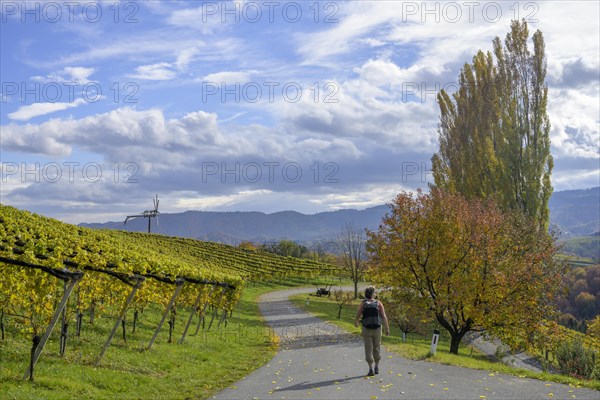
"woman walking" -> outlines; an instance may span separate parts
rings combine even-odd
[[[365,298],[360,304],[357,311],[355,319],[355,327],[359,327],[359,319],[362,324],[362,335],[364,342],[366,363],[367,362],[369,366],[368,376],[373,376],[379,373],[379,362],[381,358],[381,348],[382,322],[384,327],[386,336],[389,335],[389,325],[383,304],[374,298],[375,290],[374,286],[369,286],[365,291]]]

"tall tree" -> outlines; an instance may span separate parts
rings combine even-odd
[[[552,313],[551,301],[559,287],[562,266],[553,259],[556,250],[553,239],[546,231],[540,231],[520,210],[502,211],[492,200],[468,199],[459,194],[432,188],[431,194],[399,194],[391,205],[391,213],[385,216],[378,232],[368,232],[367,248],[370,254],[371,276],[379,285],[394,288],[402,303],[418,309],[428,310],[451,336],[450,352],[456,354],[462,339],[467,332],[485,330],[501,338],[508,344],[520,344],[525,343],[541,321]]]
[[[470,198],[495,196],[504,209],[520,209],[532,218],[540,228],[547,229],[549,221],[548,201],[552,192],[550,177],[553,166],[549,135],[550,124],[547,113],[548,88],[545,82],[546,74],[545,44],[542,33],[538,30],[533,36],[533,54],[528,49],[529,32],[527,22],[513,21],[503,45],[498,37],[493,40],[494,54],[479,51],[471,64],[466,63],[460,73],[457,91],[451,97],[444,89],[437,95],[440,109],[439,138],[439,151],[432,157],[432,167],[436,187],[461,193]]]
[[[362,230],[356,229],[352,223],[347,223],[341,233],[338,240],[340,253],[340,263],[342,268],[347,272],[348,276],[354,284],[354,299],[358,298],[358,283],[363,279],[367,268],[365,244],[366,238]]]

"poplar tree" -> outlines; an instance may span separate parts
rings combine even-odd
[[[493,53],[480,51],[474,56],[472,64],[466,63],[460,72],[457,91],[450,96],[444,89],[437,96],[440,109],[439,138],[439,151],[431,158],[435,185],[439,188],[463,194],[468,198],[476,197],[483,198],[494,196],[504,209],[520,209],[537,223],[540,228],[547,229],[549,221],[548,201],[552,192],[550,177],[553,166],[549,136],[550,124],[547,112],[548,87],[545,82],[546,74],[545,44],[542,33],[538,30],[532,37],[533,53],[528,49],[529,33],[527,23],[514,20],[503,44],[497,36],[493,42]]]

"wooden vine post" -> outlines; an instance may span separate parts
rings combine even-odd
[[[166,319],[169,312],[172,308],[179,293],[186,280],[179,278],[173,282],[176,286],[176,288],[164,313],[147,347],[148,350],[150,350],[154,343]]]
[[[184,341],[188,331],[190,325],[194,316],[198,310],[201,297],[203,292],[200,290],[196,299],[189,317],[184,329],[182,336],[178,342],[179,344],[183,344]],[[202,314],[203,313],[204,313],[208,305],[208,301],[204,305]],[[216,289],[217,285],[215,284],[212,288],[210,295]]]
[[[133,299],[137,291],[142,285],[146,278],[137,274],[127,279],[123,278],[119,278],[124,282],[133,287],[127,299],[120,312],[111,332],[100,353],[95,362],[95,365],[98,365],[100,361],[111,342],[119,326],[125,315],[129,305]]]
[[[45,334],[40,338],[38,343],[34,343],[32,350],[30,363],[24,375],[23,379],[28,379],[33,380],[33,373],[35,365],[39,359],[46,343],[50,336],[61,314],[64,309],[71,294],[76,284],[83,276],[83,272],[70,272],[66,270],[60,271],[42,267],[29,265],[25,265],[27,266],[41,269],[66,282],[67,282],[62,298],[53,315],[50,323],[46,330]],[[19,263],[12,261],[13,264],[19,265]],[[33,342],[37,342],[35,338]]]

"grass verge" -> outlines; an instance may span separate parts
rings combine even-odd
[[[190,311],[179,309],[173,336],[173,343],[168,343],[168,326],[166,322],[152,350],[145,350],[163,311],[156,305],[149,307],[141,314],[136,333],[131,334],[131,326],[127,324],[127,342],[122,339],[120,327],[99,366],[92,365],[115,320],[109,317],[97,318],[92,326],[85,318],[81,338],[70,337],[64,358],[59,355],[58,335],[53,333],[35,369],[35,380],[32,382],[21,380],[29,361],[30,337],[12,329],[9,321],[5,341],[0,340],[0,391],[2,399],[193,399],[205,399],[235,382],[272,358],[277,350],[259,313],[257,299],[261,294],[289,286],[282,285],[262,284],[246,288],[226,327],[216,328],[216,322],[209,332],[200,329],[198,336],[189,336],[195,332],[196,318],[183,345],[175,343],[181,336]]]
[[[397,327],[390,326],[390,335],[382,338],[387,350],[404,357],[415,360],[422,360],[444,364],[489,371],[493,373],[503,373],[517,376],[523,378],[532,378],[552,382],[567,384],[574,387],[582,387],[600,390],[600,381],[596,380],[585,381],[561,375],[546,373],[538,373],[523,369],[511,367],[499,362],[492,362],[475,348],[462,344],[457,355],[449,353],[450,336],[442,329],[436,354],[431,357],[430,352],[431,338],[415,334],[409,334],[406,342],[402,342],[401,333]],[[338,307],[333,300],[324,297],[320,297],[304,294],[299,294],[290,297],[291,301],[300,308],[349,332],[360,334],[359,328],[354,327],[354,319],[358,305],[358,300],[342,308],[341,319],[337,319]],[[309,301],[307,306],[307,297]]]

